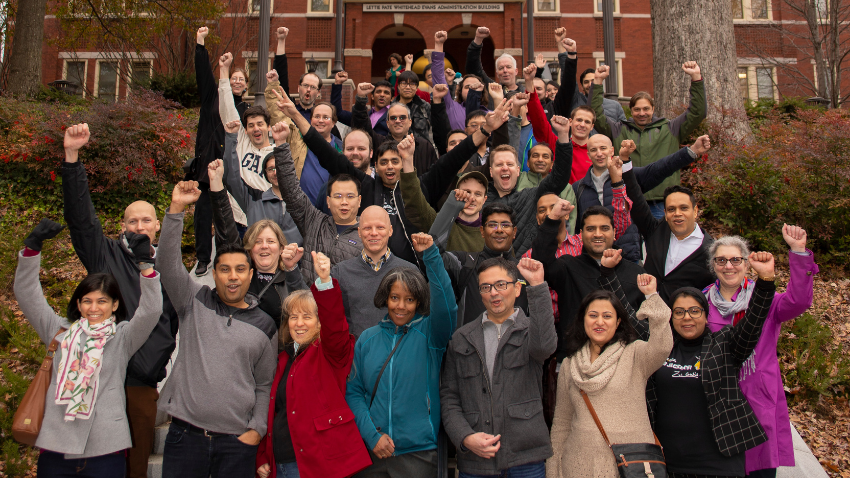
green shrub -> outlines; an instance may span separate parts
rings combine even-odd
[[[815,397],[819,395],[833,396],[850,390],[850,360],[838,345],[834,343],[832,330],[826,325],[807,312],[795,320],[789,331],[783,333],[778,345],[779,354],[791,360],[791,364],[783,366],[782,375],[787,386],[800,387],[803,397]]]
[[[147,88],[154,91],[161,92],[165,98],[180,104],[185,108],[192,108],[200,106],[201,102],[200,96],[197,87],[197,82],[193,73],[183,72],[179,72],[171,75],[155,73],[149,81]]]

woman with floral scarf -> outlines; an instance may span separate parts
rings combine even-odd
[[[47,393],[44,417],[36,445],[41,451],[38,463],[39,477],[69,476],[106,477],[125,477],[125,450],[132,446],[129,425],[125,410],[125,378],[128,360],[144,343],[157,323],[162,309],[162,295],[159,276],[153,269],[149,236],[125,232],[128,248],[134,253],[141,275],[141,301],[132,320],[127,320],[126,311],[117,282],[112,275],[101,273],[88,275],[77,287],[68,304],[66,318],[57,315],[45,299],[39,279],[42,242],[55,236],[65,227],[44,218],[24,241],[25,247],[20,253],[14,288],[19,307],[46,346],[55,338],[60,344],[53,357],[53,378]]]

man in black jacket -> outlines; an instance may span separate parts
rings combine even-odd
[[[664,192],[665,215],[663,220],[654,218],[637,180],[629,155],[634,149],[634,143],[630,140],[624,140],[621,148],[620,155],[627,194],[633,203],[631,214],[632,222],[636,224],[646,243],[647,256],[644,264],[646,271],[658,279],[658,292],[666,302],[675,290],[681,287],[694,287],[700,290],[714,282],[715,278],[708,267],[708,251],[714,239],[696,223],[699,211],[694,194],[690,189],[677,185],[666,188]]]
[[[160,228],[155,208],[143,200],[134,202],[125,209],[121,235],[116,240],[105,236],[91,200],[85,167],[77,161],[79,150],[88,143],[90,135],[87,123],[67,127],[64,140],[65,158],[62,169],[64,200],[64,217],[70,233],[75,252],[89,274],[109,273],[117,280],[128,316],[132,316],[138,306],[141,295],[139,270],[123,232],[148,235],[153,244]],[[128,477],[147,477],[147,462],[153,448],[155,422],[157,406],[157,383],[166,377],[165,367],[174,349],[178,323],[177,312],[163,289],[163,311],[156,326],[142,347],[133,355],[128,364],[126,383],[127,414],[134,446],[128,452]]]

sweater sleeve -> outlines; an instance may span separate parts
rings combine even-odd
[[[218,90],[219,96],[219,111],[222,123],[225,126],[228,122],[240,120],[240,116],[236,108],[232,90],[228,79],[219,79],[219,86]]]
[[[146,277],[140,274],[140,280],[141,294],[138,307],[129,323],[122,328],[127,336],[127,353],[131,356],[143,346],[158,322],[163,308],[163,298],[160,279],[161,275],[156,273],[154,277]]]
[[[275,333],[268,343],[263,347],[263,352],[254,367],[253,372],[255,379],[255,403],[252,412],[252,416],[247,425],[247,429],[256,431],[261,437],[266,435],[268,424],[268,413],[270,398],[271,387],[274,377],[277,361],[277,355],[278,333]]]
[[[558,138],[551,126],[537,94],[535,90],[531,90],[530,97],[528,104],[528,118],[532,125],[533,135],[537,141],[547,143],[552,149],[558,142]]]
[[[436,215],[427,233],[432,236],[435,242],[441,250],[445,250],[450,235],[457,217],[465,206],[465,203],[457,200],[453,192],[450,192],[444,205]],[[424,227],[419,230],[426,230]]]
[[[401,173],[399,184],[404,205],[404,211],[407,218],[413,225],[421,231],[426,231],[430,229],[437,215],[436,211],[428,204],[420,186],[420,181],[415,172]]]
[[[306,225],[319,220],[318,214],[323,214],[315,208],[301,188],[296,176],[294,163],[290,151],[289,145],[284,144],[275,147],[274,151],[277,174],[281,194],[287,210],[302,235],[306,234]],[[290,134],[297,134],[296,131]]]
[[[431,329],[430,334],[430,347],[437,349],[445,349],[455,329],[457,306],[450,279],[444,265],[436,244],[432,244],[423,254],[423,261],[425,265],[430,291],[430,309],[429,316]]]
[[[51,341],[63,324],[67,324],[67,320],[56,314],[45,298],[39,276],[41,257],[40,253],[34,256],[25,257],[21,250],[18,254],[18,263],[14,281],[14,293],[21,311],[38,334],[41,340],[45,345],[49,345]]]
[[[223,156],[224,170],[223,180],[228,190],[243,211],[248,211],[248,204],[251,199],[250,188],[241,177],[241,167],[237,151],[238,135],[233,133],[225,133],[225,147]]]
[[[640,340],[633,343],[635,347],[635,356],[634,367],[641,378],[644,382],[662,365],[669,355],[673,345],[673,338],[670,323],[671,311],[659,294],[654,294],[643,302],[637,314],[638,320],[649,320],[650,335],[647,341]]]
[[[321,324],[320,333],[322,352],[332,366],[338,369],[347,369],[351,364],[354,341],[353,337],[349,332],[349,326],[345,316],[342,300],[342,296],[339,284],[336,280],[332,279],[333,287],[323,291],[319,291],[314,284],[310,288],[318,306],[318,313]]]
[[[182,261],[181,243],[182,239],[184,212],[173,214],[167,212],[162,222],[160,240],[155,262],[155,268],[161,275],[161,282],[181,321],[190,316],[187,309],[192,299],[202,286],[191,278]]]
[[[647,320],[637,320],[637,313],[629,301],[616,273],[616,269],[612,269],[601,265],[600,269],[601,273],[597,281],[598,285],[603,289],[614,293],[620,301],[628,315],[629,321],[638,334],[639,340],[648,341],[650,334],[650,328]]]
[[[569,358],[565,358],[561,366],[561,371],[558,376],[556,396],[560,398],[556,402],[550,436],[553,454],[546,462],[546,478],[562,478],[564,473],[560,465],[561,458],[566,453],[565,446],[567,438],[570,433],[575,411],[570,396],[570,390],[572,386]]]
[[[213,222],[215,231],[216,248],[219,249],[226,244],[241,244],[241,240],[239,236],[230,201],[230,199],[226,190],[216,191],[209,190],[209,194],[212,205]]]
[[[730,352],[737,365],[742,364],[754,351],[762,332],[764,324],[775,296],[775,282],[758,279],[743,318],[732,328],[730,336]]]
[[[529,353],[532,359],[541,364],[555,352],[557,345],[557,333],[555,328],[553,306],[548,284],[544,281],[541,285],[527,287],[526,291],[528,300],[530,321],[528,338],[529,344]]]

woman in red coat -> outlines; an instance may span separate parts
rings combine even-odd
[[[283,317],[279,334],[286,348],[280,354],[277,369],[271,391],[268,420],[268,432],[259,445],[257,457],[257,474],[262,478],[312,478],[348,477],[372,464],[354,420],[354,416],[345,400],[345,385],[353,360],[355,337],[349,333],[339,284],[330,277],[330,259],[323,254],[312,252],[314,268],[319,278],[309,291],[298,291],[289,295],[283,303]]]

